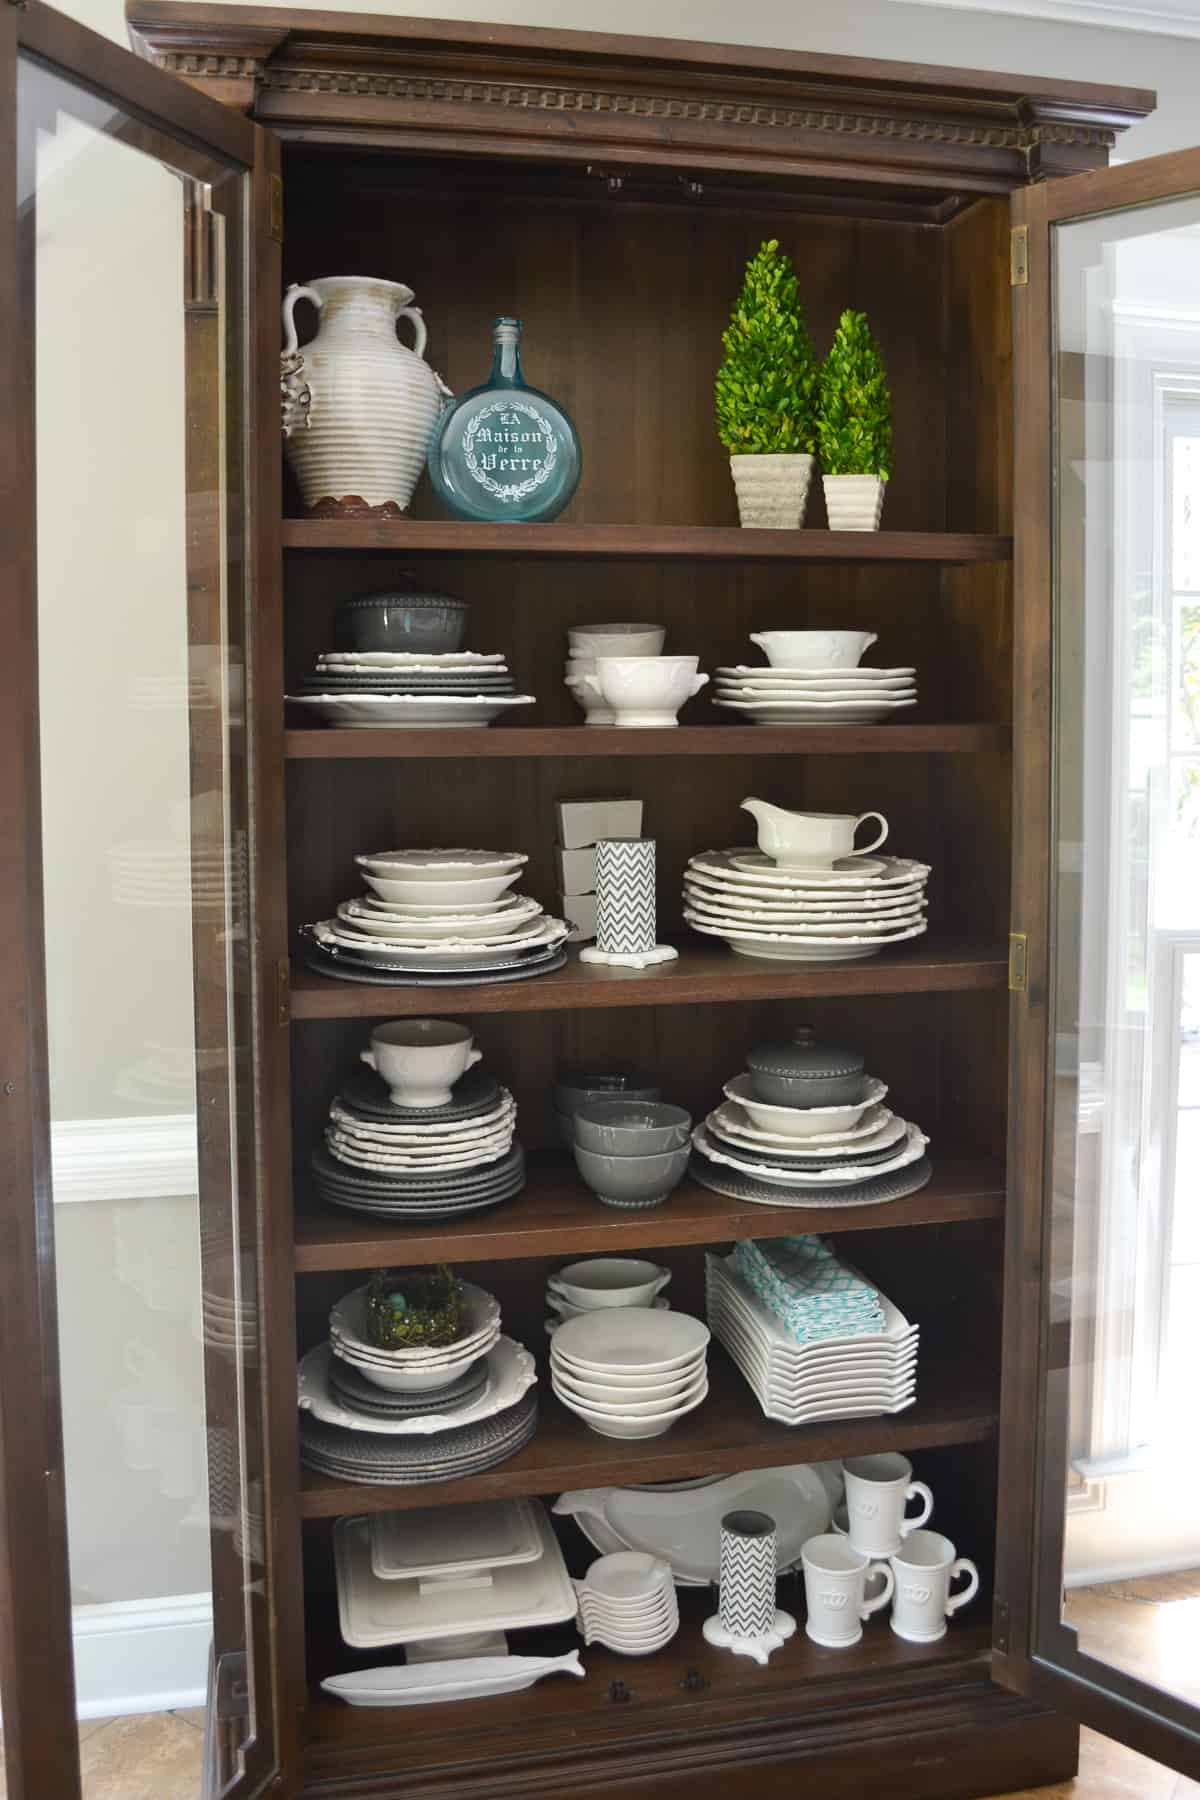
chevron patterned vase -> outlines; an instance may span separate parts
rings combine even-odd
[[[728,1513],[721,1519],[719,1573],[719,1612],[704,1623],[704,1635],[709,1642],[765,1664],[772,1652],[796,1632],[795,1618],[776,1607],[776,1522],[766,1513],[745,1510]]]
[[[673,947],[656,944],[656,842],[650,838],[601,839],[596,845],[596,889],[597,917],[596,944],[581,951],[581,961],[639,968],[673,959],[679,954]]]

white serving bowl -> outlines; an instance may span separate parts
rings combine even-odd
[[[671,1412],[642,1417],[627,1414],[623,1416],[599,1412],[595,1408],[583,1406],[562,1394],[558,1396],[562,1404],[584,1420],[590,1429],[603,1436],[624,1439],[647,1439],[663,1435],[679,1420],[702,1403],[708,1392],[708,1386],[705,1382],[687,1405]]]
[[[709,676],[698,673],[698,656],[653,656],[623,657],[597,656],[595,674],[583,676],[584,685],[614,710],[617,728],[665,728],[677,725],[676,715],[684,703],[707,684]]]
[[[858,631],[770,631],[750,634],[750,641],[762,647],[771,667],[813,669],[849,669],[857,667],[865,650],[877,640],[877,634]]]
[[[343,1360],[350,1363],[375,1385],[389,1392],[425,1392],[445,1386],[463,1376],[495,1342],[495,1338],[456,1361],[441,1364],[386,1367],[346,1355],[342,1345],[335,1342],[335,1353]]]
[[[749,1116],[753,1125],[762,1131],[790,1138],[805,1138],[825,1134],[852,1130],[869,1108],[881,1101],[888,1091],[887,1085],[874,1076],[864,1076],[863,1096],[858,1103],[829,1107],[789,1107],[765,1103],[755,1097],[750,1075],[746,1071],[724,1085],[723,1091],[727,1098],[737,1103]]]
[[[548,1287],[580,1311],[611,1307],[647,1307],[671,1279],[671,1272],[648,1260],[620,1258],[592,1258],[570,1264],[548,1277]]]
[[[563,682],[575,700],[585,713],[587,725],[610,726],[615,725],[616,714],[592,688],[587,685],[587,677],[594,674],[594,659],[590,668],[579,674],[568,671]]]
[[[373,874],[400,881],[443,880],[461,882],[506,874],[524,866],[529,859],[526,853],[463,849],[400,850],[360,854],[354,859],[359,866]]]
[[[661,653],[666,636],[665,628],[647,624],[616,623],[569,628],[567,634],[571,659],[604,656],[637,657],[656,656]]]
[[[519,868],[503,875],[479,879],[396,880],[383,878],[364,871],[364,878],[372,890],[383,900],[413,903],[448,904],[457,901],[459,905],[497,900],[520,879],[523,870]]]
[[[605,1379],[610,1373],[649,1376],[670,1373],[686,1366],[709,1345],[710,1333],[704,1322],[686,1313],[637,1308],[633,1309],[601,1309],[567,1321],[555,1335],[554,1354],[578,1366],[585,1379]]]
[[[597,1399],[575,1387],[554,1366],[552,1375],[553,1389],[560,1395],[602,1416],[641,1418],[676,1412],[685,1407],[707,1383],[707,1374],[704,1368],[685,1386],[673,1392],[657,1397],[638,1398],[635,1402],[621,1398],[615,1400]]]

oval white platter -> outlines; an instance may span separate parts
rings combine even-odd
[[[519,1692],[547,1676],[562,1673],[582,1678],[585,1674],[576,1649],[561,1656],[549,1658],[513,1655],[466,1658],[377,1668],[322,1680],[321,1688],[352,1705],[364,1707],[396,1707],[473,1699]]]
[[[371,1432],[386,1436],[431,1435],[490,1418],[516,1404],[537,1380],[536,1364],[528,1349],[503,1335],[487,1353],[488,1380],[482,1393],[465,1406],[443,1412],[390,1418],[353,1410],[340,1402],[329,1387],[328,1373],[333,1350],[326,1342],[303,1356],[298,1368],[298,1404],[324,1422],[356,1431]]]
[[[904,1167],[923,1156],[929,1140],[915,1125],[907,1124],[904,1143],[894,1156],[882,1162],[848,1167],[835,1162],[821,1168],[802,1171],[738,1158],[715,1143],[703,1126],[697,1127],[693,1134],[693,1144],[709,1161],[731,1167],[742,1173],[765,1179],[784,1187],[818,1187],[867,1181]]]

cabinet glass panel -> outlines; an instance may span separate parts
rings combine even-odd
[[[1194,1404],[1200,1356],[1200,199],[1189,198],[1059,225],[1054,234],[1057,802],[1051,1264],[1048,1354],[1051,1435],[1044,1540],[1053,1550],[1040,1595],[1041,1649],[1058,1657],[1064,1643],[1136,1684],[1200,1703],[1200,1441]]]
[[[155,1714],[80,1735],[84,1794],[199,1792],[204,1759],[213,1793],[240,1792],[267,1747],[255,1649],[262,1640],[262,1524],[256,1362],[256,1284],[243,648],[246,610],[244,358],[247,176],[123,113],[30,61],[21,64],[19,89],[20,195],[35,308],[36,471],[39,709],[52,1162],[76,1689],[81,1719]]]

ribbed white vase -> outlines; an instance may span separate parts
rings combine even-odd
[[[396,515],[406,510],[425,463],[431,430],[442,408],[444,388],[424,359],[426,330],[420,310],[412,305],[413,291],[403,284],[367,277],[330,277],[290,288],[283,303],[284,366],[296,383],[295,358],[302,359],[297,379],[308,388],[307,423],[302,423],[304,407],[286,412],[286,453],[298,481],[306,509],[334,515]],[[297,302],[306,299],[320,310],[317,337],[298,351],[294,315]],[[397,338],[397,324],[404,317],[414,326],[414,349],[407,349]]]
[[[772,453],[768,454],[730,454],[730,464],[737,497],[740,522],[743,527],[786,529],[799,528],[803,522],[814,462],[813,455],[804,453]]]
[[[887,478],[866,474],[823,475],[823,483],[830,530],[879,530]]]

